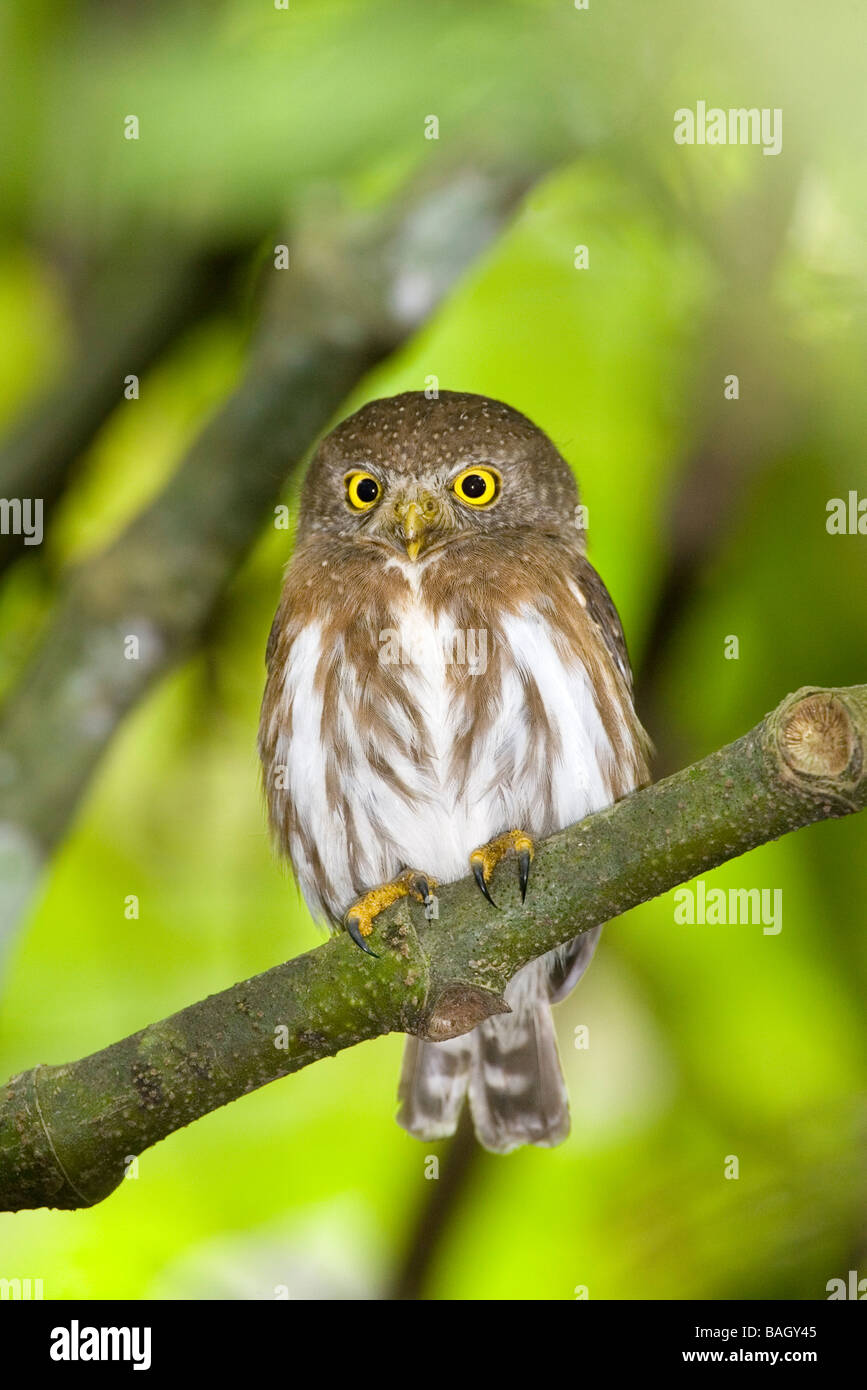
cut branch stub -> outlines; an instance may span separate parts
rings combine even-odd
[[[449,984],[438,993],[417,1032],[419,1036],[435,1042],[443,1041],[465,1034],[490,1017],[511,1011],[504,998],[495,992],[467,983],[456,981]]]
[[[781,757],[783,775],[786,780],[811,796],[840,801],[848,810],[855,805],[854,794],[864,772],[863,750],[856,723],[857,713],[850,711],[844,692],[805,688],[792,695],[780,708],[772,727]]]

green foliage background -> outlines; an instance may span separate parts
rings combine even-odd
[[[867,537],[826,533],[827,499],[866,493],[863,16],[853,5],[608,3],[336,3],[109,6],[40,2],[6,7],[0,118],[4,164],[0,256],[0,424],[66,373],[76,356],[75,320],[56,255],[58,243],[103,256],[157,229],[169,245],[258,237],[266,261],[276,225],[327,196],[363,209],[392,198],[426,165],[543,164],[548,169],[509,227],[407,348],[360,383],[341,415],[373,396],[438,383],[507,400],[547,430],[575,468],[590,515],[590,554],[617,601],[639,673],[670,555],[674,500],[690,467],[726,468],[727,412],[743,412],[761,446],[722,514],[657,676],[651,728],[670,770],[739,735],[794,687],[865,680]],[[783,888],[783,929],[676,925],[670,895],[611,925],[588,978],[557,1014],[575,1123],[562,1148],[480,1159],[433,1252],[424,1294],[434,1298],[590,1298],[823,1298],[828,1279],[867,1265],[864,1169],[867,948],[863,819],[823,824],[717,870],[712,885]],[[4,968],[0,1022],[0,1071],[77,1057],[317,942],[305,908],[270,852],[258,788],[255,734],[266,638],[289,550],[286,532],[266,525],[201,653],[165,682],[122,728]],[[315,1065],[202,1120],[141,1157],[138,1177],[93,1211],[0,1216],[0,1275],[43,1277],[47,1298],[266,1297],[387,1297],[433,1185],[424,1175],[428,1151],[393,1124],[401,1040],[390,1036]],[[56,513],[39,564],[18,566],[0,595],[0,689],[11,687],[70,568],[114,537],[171,473],[188,442],[240,377],[257,308],[251,295],[191,332],[143,381],[139,402],[119,402]],[[697,101],[784,109],[784,153],[674,146],[671,113]],[[724,373],[740,373],[740,401],[723,402]],[[140,115],[141,140],[120,138],[126,113]],[[439,115],[440,141],[422,139],[426,114]],[[573,269],[575,244],[590,246],[590,270]],[[589,1050],[571,1045],[576,1025],[589,1025]],[[139,895],[140,920],[124,918],[126,895]],[[739,636],[739,660],[723,659],[726,636]],[[740,1179],[723,1179],[728,1155],[739,1157]]]

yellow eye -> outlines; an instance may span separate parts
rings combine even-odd
[[[357,471],[347,475],[345,479],[348,501],[353,508],[359,511],[366,511],[375,504],[381,495],[381,486],[377,479],[367,472]]]
[[[453,482],[453,489],[459,498],[470,505],[476,507],[486,506],[495,499],[499,492],[501,481],[500,475],[493,470],[485,468],[469,468],[462,472]]]

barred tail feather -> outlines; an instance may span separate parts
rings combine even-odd
[[[558,1144],[567,1137],[570,1125],[568,1099],[562,1075],[551,1013],[547,998],[546,973],[543,962],[533,962],[515,976],[505,995],[513,1012],[487,1021],[473,1031],[474,1053],[469,1082],[469,1100],[476,1134],[481,1145],[492,1152],[507,1153],[522,1145],[531,1144],[547,1147]]]
[[[478,1142],[492,1152],[507,1153],[526,1143],[549,1148],[565,1140],[570,1128],[568,1097],[561,1069],[550,1003],[563,999],[583,975],[592,957],[601,928],[595,928],[520,970],[506,988],[505,997],[513,1012],[491,1018],[467,1035],[439,1044],[408,1038],[399,1090],[400,1108],[397,1121],[414,1136],[430,1141],[453,1134],[467,1093]]]
[[[414,1037],[407,1038],[398,1093],[400,1107],[397,1117],[398,1123],[414,1137],[427,1140],[435,1140],[451,1136],[455,1131],[466,1094],[473,1048],[470,1034],[440,1043],[425,1042]]]
[[[547,991],[549,1000],[552,1004],[560,1002],[568,996],[580,980],[591,962],[602,930],[600,925],[582,933],[565,946],[556,948],[544,957],[547,968]]]

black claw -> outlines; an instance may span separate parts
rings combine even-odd
[[[421,895],[425,905],[429,904],[432,898],[432,891],[428,879],[422,874],[416,875],[415,883],[416,889]]]
[[[345,923],[347,931],[354,943],[365,953],[377,959],[380,958],[378,953],[372,951],[365,941],[360,931],[358,919],[354,917],[349,917]]]
[[[475,880],[479,888],[483,895],[492,906],[496,908],[497,905],[492,898],[485,880],[482,865],[476,862],[472,867]]]
[[[522,904],[525,900],[530,870],[531,858],[530,851],[526,849],[520,851],[518,855],[519,873],[519,882],[522,900]]]

